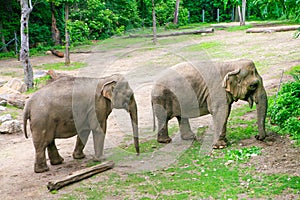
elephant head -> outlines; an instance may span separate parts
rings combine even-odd
[[[125,109],[130,114],[133,131],[134,143],[137,154],[139,154],[139,150],[138,129],[138,118],[136,100],[135,102],[134,94],[128,83],[125,79],[124,77],[119,77],[118,80],[113,80],[106,83],[102,86],[101,92],[100,94],[111,101],[112,108],[121,109]]]
[[[267,109],[267,95],[263,85],[263,82],[261,77],[258,73],[256,68],[254,64],[251,60],[240,60],[239,62],[235,62],[232,66],[233,70],[228,72],[225,76],[223,82],[223,86],[231,98],[235,101],[240,100],[238,99],[244,100],[248,102],[251,109],[254,101],[257,106],[257,112],[259,135],[255,137],[260,140],[262,140],[266,137],[265,128],[265,121]]]

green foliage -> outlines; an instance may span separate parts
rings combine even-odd
[[[225,157],[225,159],[229,160],[238,161],[246,161],[250,158],[254,156],[260,155],[261,153],[261,148],[254,146],[248,148],[234,149],[230,150],[226,150]]]
[[[278,131],[279,133],[284,134],[290,134],[294,140],[296,140],[299,145],[300,143],[300,118],[299,120],[300,114],[300,87],[299,72],[294,75],[296,81],[292,82],[288,82],[282,85],[281,90],[278,92],[278,96],[275,96],[270,99],[268,113],[270,117],[271,123],[278,125],[280,129]]]
[[[70,34],[70,42],[71,44],[76,46],[76,44],[81,44],[79,43],[84,42],[89,39],[89,32],[90,30],[87,24],[82,21],[74,20],[76,21],[72,21],[68,22],[68,30]]]

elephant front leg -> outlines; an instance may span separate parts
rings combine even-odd
[[[195,139],[195,135],[191,130],[190,124],[188,118],[185,118],[177,117],[177,119],[179,123],[180,132],[181,134],[181,138],[184,140],[191,140]]]
[[[106,121],[104,122],[102,122],[101,127],[99,126],[94,130],[93,131],[94,152],[95,151],[94,161],[98,161],[101,162],[105,160],[104,151],[104,142],[106,130]]]
[[[57,148],[55,144],[55,140],[53,140],[47,147],[49,159],[50,159],[50,163],[53,165],[56,165],[61,164],[64,160],[59,154]]]
[[[214,137],[216,142],[215,143],[213,146],[214,149],[222,149],[226,147],[227,147],[226,131],[227,121],[230,113],[231,107],[231,105],[224,107],[213,114],[213,118],[215,131],[215,135]]]

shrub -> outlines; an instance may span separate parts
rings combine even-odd
[[[297,73],[292,76],[295,78],[295,82],[288,82],[282,85],[277,97],[271,98],[269,103],[270,107],[268,112],[270,117],[271,123],[278,125],[279,129],[278,133],[285,134],[290,134],[294,140],[296,140],[298,145],[300,142],[300,87],[299,72],[295,72]]]

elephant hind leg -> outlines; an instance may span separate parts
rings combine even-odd
[[[168,132],[168,120],[158,120],[158,130],[157,141],[160,143],[169,143],[173,140],[169,137]]]
[[[192,132],[188,118],[184,118],[178,117],[177,118],[179,125],[181,137],[184,140],[191,140],[195,139],[195,134]]]
[[[53,138],[53,141],[47,146],[48,154],[50,161],[50,162],[52,165],[56,165],[61,164],[64,160],[59,154],[57,148],[55,144],[55,140]]]
[[[81,138],[78,134],[77,139],[74,151],[73,152],[73,158],[76,159],[80,159],[85,158],[85,153],[84,155],[83,150],[87,141],[88,134],[86,135],[82,135]],[[84,140],[84,143],[81,141]]]
[[[40,143],[34,142],[35,150],[36,150],[35,157],[34,171],[37,173],[41,173],[49,170],[49,167],[47,166],[45,153],[46,147],[47,146]]]

